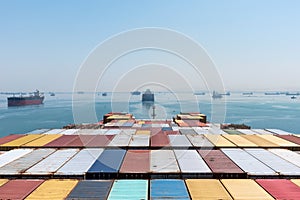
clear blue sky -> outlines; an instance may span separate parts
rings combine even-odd
[[[135,28],[150,27],[159,27],[172,29],[188,35],[203,46],[215,63],[222,77],[227,90],[300,90],[300,1],[296,0],[209,0],[203,1],[199,0],[189,1],[174,0],[170,1],[122,0],[97,1],[59,0],[48,1],[32,0],[21,1],[11,0],[1,0],[0,8],[0,91],[30,91],[38,88],[44,91],[71,91],[77,71],[84,60],[93,49],[101,42],[111,36],[120,32]]]

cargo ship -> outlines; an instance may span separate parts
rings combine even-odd
[[[152,93],[148,88],[142,95],[142,102],[154,102],[154,93]]]
[[[133,95],[140,95],[142,93],[139,91],[134,91],[130,93]]]
[[[18,97],[12,96],[14,97],[9,97],[7,98],[8,102],[8,106],[18,106],[33,105],[37,105],[42,104],[44,99],[44,95],[42,94],[37,90],[33,94],[33,95],[26,96],[22,96],[22,95]]]

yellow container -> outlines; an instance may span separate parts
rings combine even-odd
[[[273,143],[282,147],[299,147],[299,145],[284,139],[277,137],[273,135],[257,135],[260,137]]]
[[[254,143],[244,138],[239,135],[231,135],[227,134],[225,135],[226,134],[222,135],[224,137],[239,147],[256,147],[258,146]]]
[[[150,135],[151,133],[151,131],[149,130],[137,130],[136,133],[136,135]]]
[[[256,144],[260,147],[279,147],[279,145],[265,139],[261,137],[258,136],[260,135],[241,135],[241,137],[243,137],[248,140]]]
[[[227,200],[232,200],[232,199],[226,190],[218,180],[212,179],[187,179],[186,182],[187,187],[191,196],[193,200],[214,200],[218,199]]]
[[[231,142],[223,137],[221,136],[223,135],[208,134],[204,134],[205,137],[213,144],[217,147],[236,147],[236,145]]]
[[[222,179],[221,181],[222,183],[230,194],[234,199],[251,200],[270,200],[275,199],[271,196],[261,187],[253,180],[249,179]]]
[[[300,179],[291,179],[291,181],[300,187]]]
[[[23,145],[21,146],[26,147],[40,147],[45,145],[62,136],[63,135],[57,134],[48,134],[50,135],[46,135],[35,140],[30,142]]]
[[[0,186],[4,185],[7,181],[8,183],[8,180],[6,179],[0,179]]]
[[[26,198],[27,199],[41,200],[42,199],[61,200],[65,199],[74,187],[76,186],[78,182],[77,180],[59,179],[50,179],[52,180],[48,180],[43,183]]]
[[[1,145],[0,146],[5,147],[18,147],[25,144],[35,140],[37,139],[46,136],[43,134],[29,134],[27,135],[26,135],[22,137],[9,142]]]

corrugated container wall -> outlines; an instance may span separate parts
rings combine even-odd
[[[127,200],[134,199],[144,199],[144,200],[148,199],[148,181],[146,180],[115,180],[112,187],[109,195],[108,200],[112,200],[129,199]]]
[[[150,199],[154,200],[165,199],[172,199],[189,200],[190,198],[187,189],[183,180],[173,179],[155,179],[150,181]]]

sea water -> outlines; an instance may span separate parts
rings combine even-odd
[[[267,96],[262,93],[255,93],[250,96],[245,96],[238,92],[222,98],[222,100],[218,99],[213,100],[209,94],[196,96],[190,94],[182,95],[161,92],[155,94],[155,103],[141,103],[141,95],[128,97],[128,93],[124,93],[114,94],[110,93],[106,96],[95,94],[93,99],[88,99],[84,98],[82,105],[88,105],[92,104],[96,107],[94,111],[98,121],[102,120],[103,114],[113,111],[130,112],[138,119],[147,119],[151,118],[162,119],[170,119],[182,111],[187,112],[200,111],[208,116],[208,120],[212,120],[212,113],[219,115],[223,115],[226,110],[224,121],[226,123],[246,124],[253,128],[275,128],[284,130],[293,133],[300,134],[300,97],[293,99],[285,95]],[[10,134],[21,133],[26,133],[36,129],[47,128],[61,128],[66,125],[74,123],[72,97],[72,93],[56,93],[56,96],[45,95],[45,99],[44,104],[40,105],[13,107],[7,107],[7,100],[5,95],[0,95],[0,137]],[[224,110],[217,110],[220,105]],[[78,116],[81,113],[74,113]],[[83,98],[86,94],[82,94]]]

